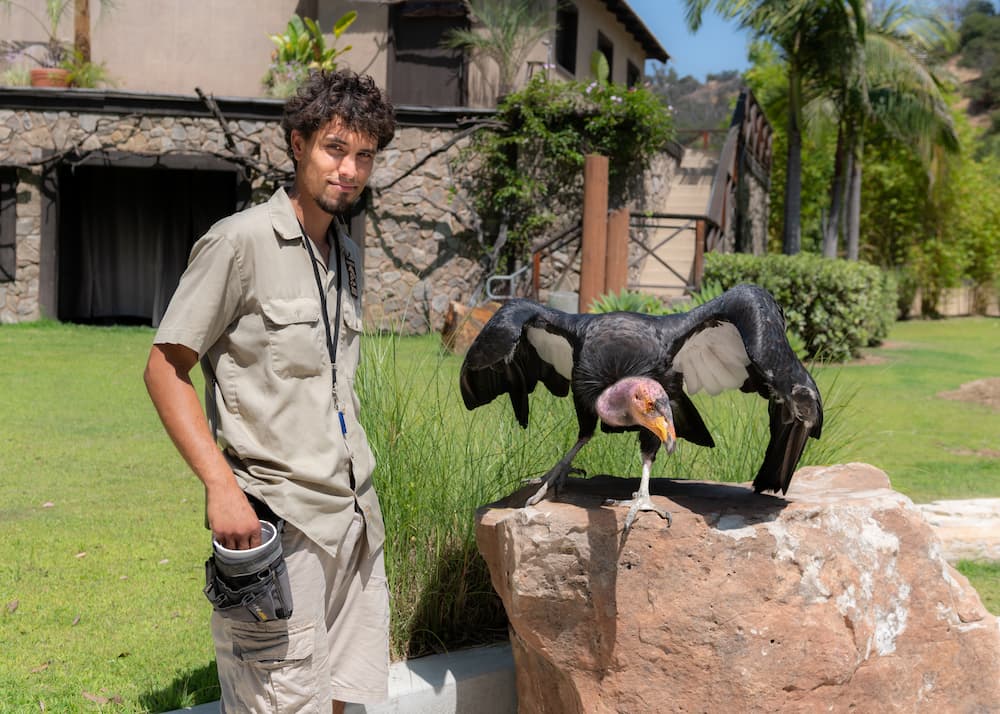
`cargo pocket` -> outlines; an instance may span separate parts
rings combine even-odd
[[[322,373],[324,364],[324,335],[320,322],[320,303],[312,298],[292,298],[288,299],[274,299],[262,304],[261,308],[265,318],[273,370],[279,376],[285,378],[313,377]]]
[[[281,622],[257,623],[244,623],[232,622],[231,629],[233,652],[239,672],[234,688],[240,701],[239,711],[259,711],[263,705],[265,711],[309,712],[320,711],[318,693],[321,688],[316,680],[313,661],[315,631],[313,623],[300,624],[290,628]]]

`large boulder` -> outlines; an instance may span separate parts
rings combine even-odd
[[[477,513],[477,540],[510,620],[520,712],[943,712],[983,712],[1000,710],[1000,629],[966,579],[943,559],[941,542],[908,498],[892,490],[884,473],[864,463],[800,469],[785,498],[753,494],[749,485],[653,480],[654,500],[674,514],[671,528],[654,513],[640,513],[629,534],[622,536],[626,508],[601,506],[604,498],[629,498],[638,481],[604,476],[570,480],[557,500],[520,509],[533,487],[529,486]]]

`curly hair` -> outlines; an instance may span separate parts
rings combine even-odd
[[[349,131],[371,136],[377,140],[379,150],[383,149],[393,137],[395,130],[395,120],[393,106],[371,77],[346,70],[335,71],[311,70],[307,79],[285,103],[281,124],[285,136],[287,153],[295,165],[291,144],[291,131],[296,130],[307,138],[334,119],[339,119]]]

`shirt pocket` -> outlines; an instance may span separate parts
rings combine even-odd
[[[299,378],[316,376],[324,372],[324,339],[320,316],[320,302],[311,298],[304,297],[287,299],[272,299],[260,305],[265,319],[273,371],[281,378]]]
[[[344,324],[347,328],[355,333],[360,333],[363,329],[363,313],[360,298],[356,299],[348,296],[344,296],[343,305],[343,320]]]

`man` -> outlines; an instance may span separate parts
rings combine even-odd
[[[315,72],[285,107],[282,124],[296,176],[290,190],[279,189],[268,202],[219,221],[198,241],[156,335],[144,376],[147,388],[168,434],[205,488],[207,522],[217,543],[232,550],[260,545],[259,513],[285,521],[282,542],[292,590],[293,612],[289,619],[245,623],[213,613],[212,621],[224,712],[324,711],[342,712],[344,701],[369,702],[385,699],[388,667],[388,599],[382,555],[384,525],[371,478],[374,460],[358,418],[360,406],[354,388],[362,323],[361,254],[336,217],[358,199],[370,177],[377,152],[389,144],[395,128],[392,106],[370,78],[344,72]],[[207,409],[213,425],[204,417],[188,373],[200,359],[205,376]]]

